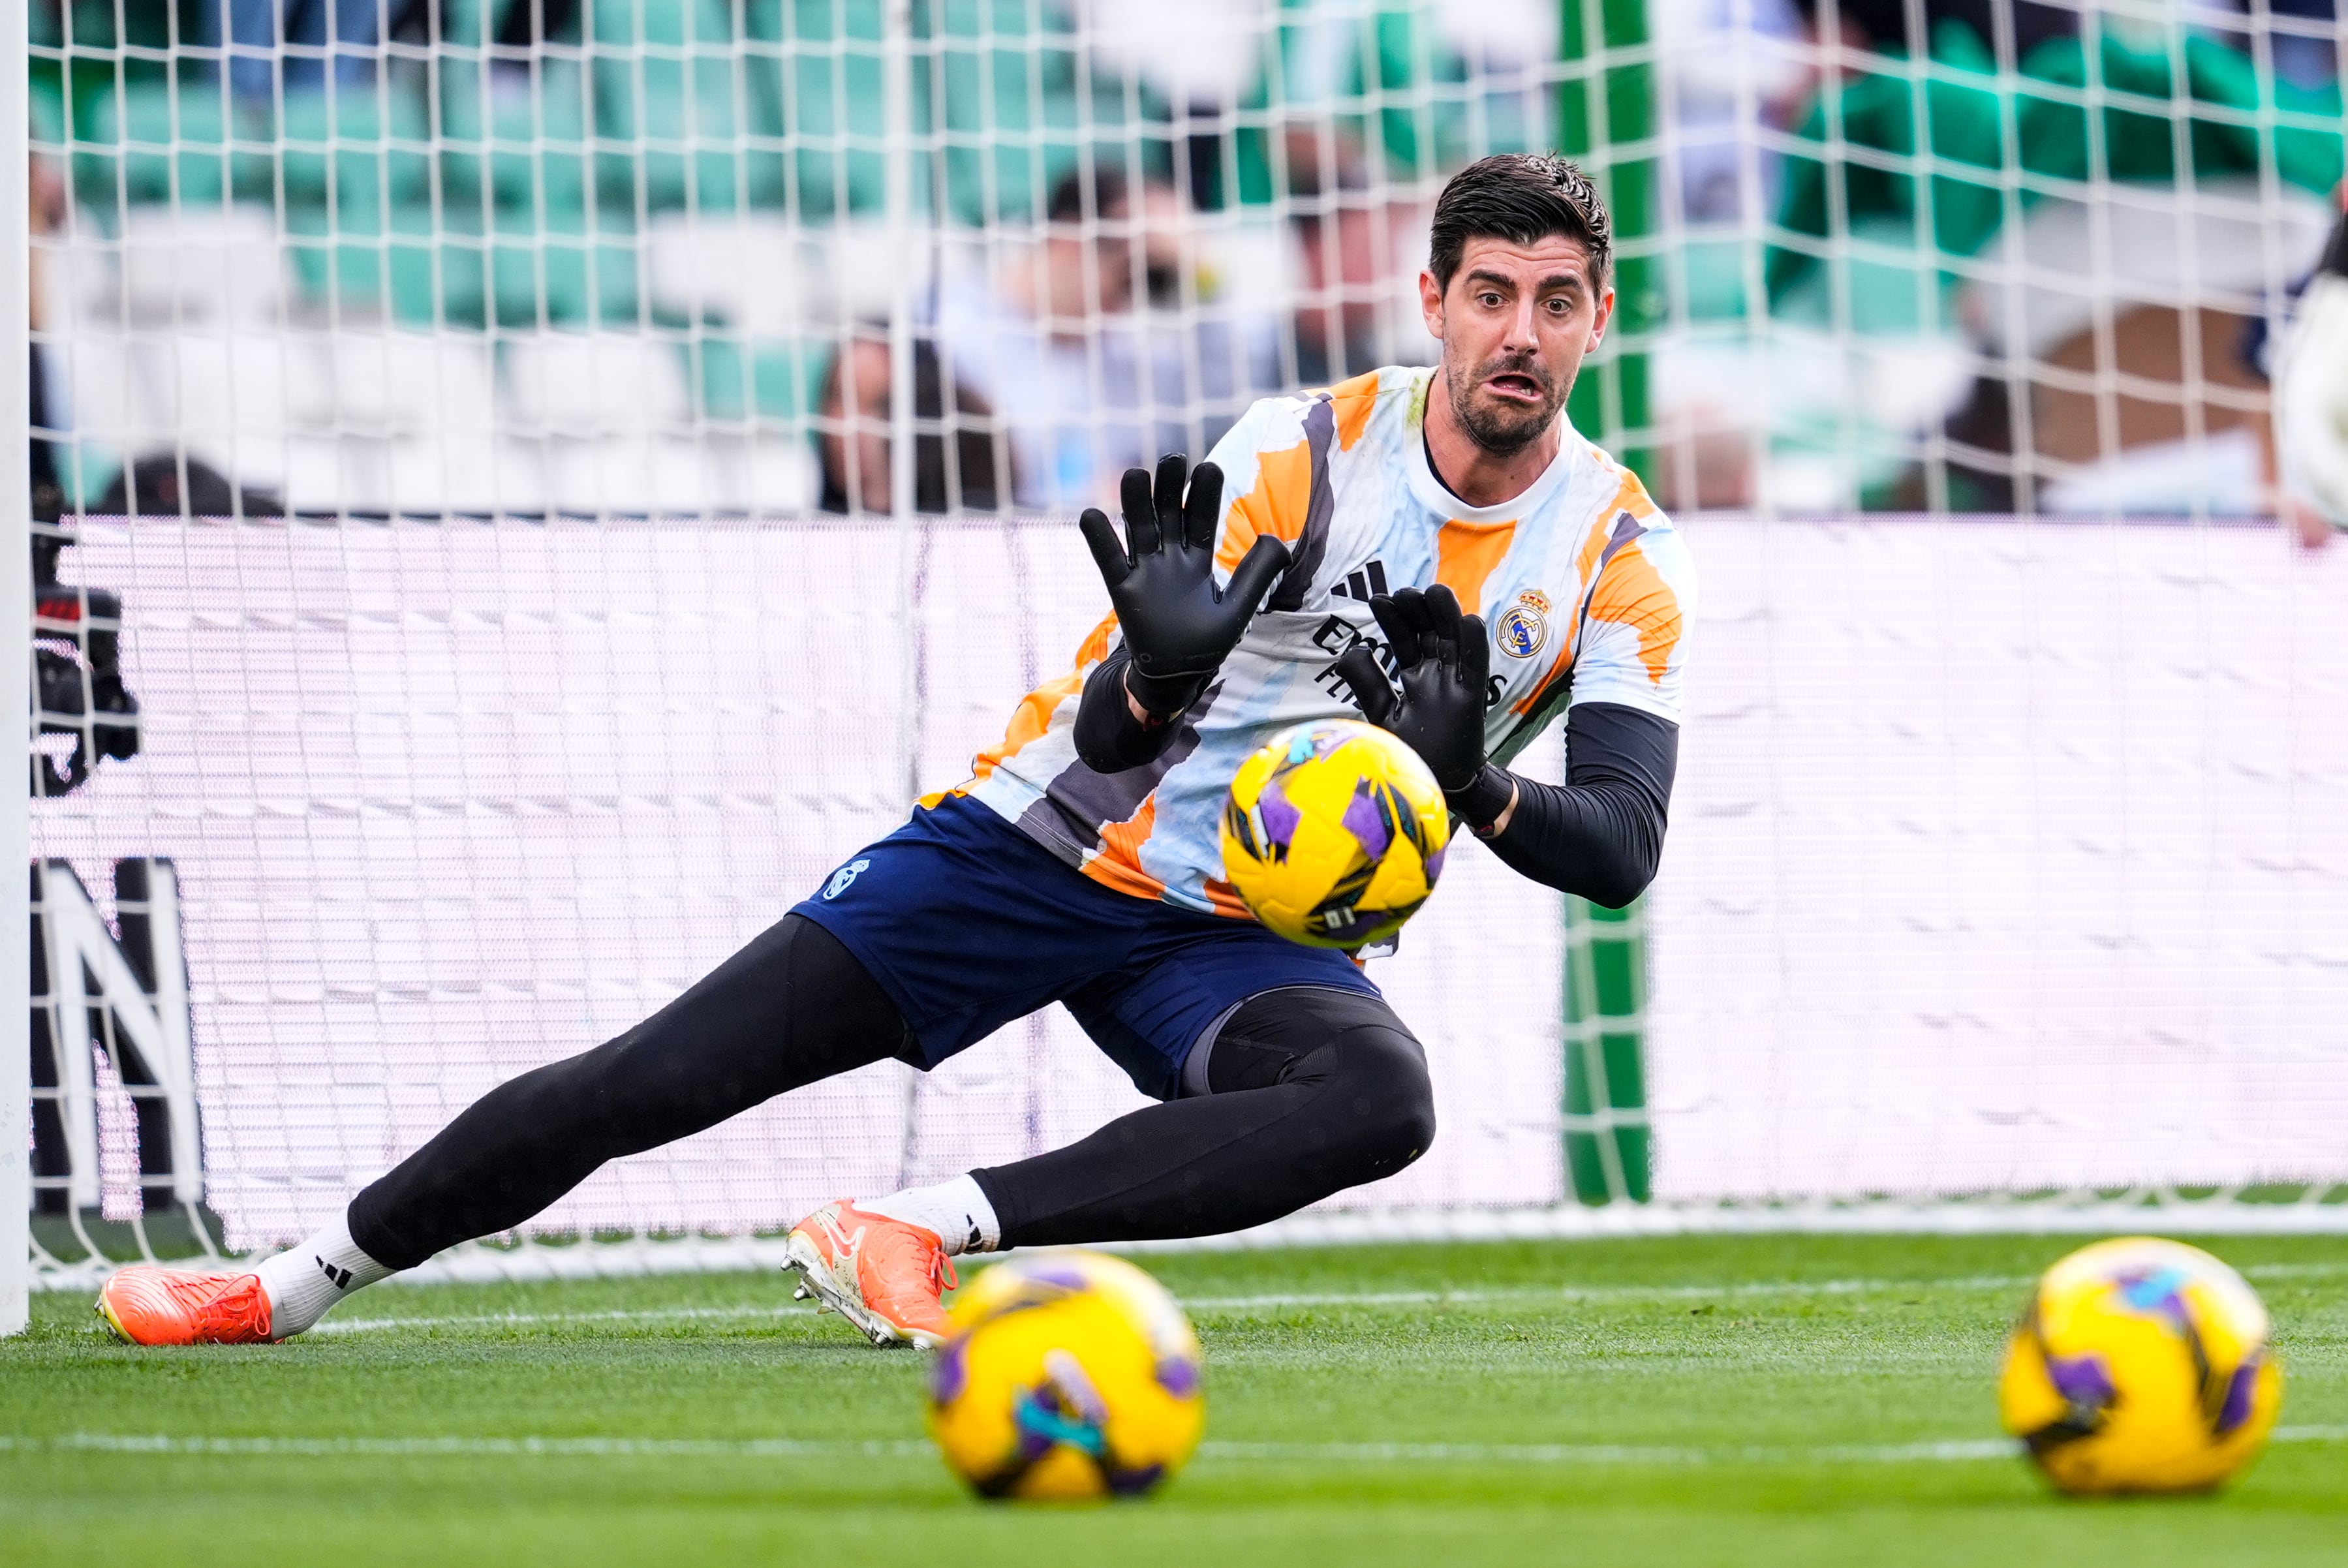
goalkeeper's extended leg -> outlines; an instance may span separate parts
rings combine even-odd
[[[828,1203],[793,1231],[792,1251],[809,1284],[877,1342],[935,1343],[946,1327],[936,1302],[947,1255],[970,1250],[1219,1233],[1262,1223],[1332,1193],[1400,1171],[1426,1150],[1435,1133],[1432,1098],[1422,1048],[1382,999],[1345,991],[1287,987],[1248,999],[1187,1065],[1184,1097],[1135,1112],[1057,1151],[881,1199]],[[520,1224],[610,1158],[685,1134],[780,1090],[888,1054],[829,1028],[813,1030],[788,1000],[762,992],[779,974],[802,1004],[846,996],[836,967],[854,963],[785,923],[653,1020],[598,1050],[536,1071],[494,1091],[352,1204],[349,1222],[263,1265],[279,1276],[223,1279],[207,1300],[158,1301],[134,1324],[104,1297],[100,1308],[124,1335],[143,1343],[282,1338],[310,1325],[341,1295],[458,1241]],[[759,995],[769,1045],[755,1049],[725,1021],[748,995]],[[124,1270],[138,1291],[192,1290],[187,1276]],[[883,1038],[894,1015],[866,997],[850,1012]],[[679,1031],[702,1031],[704,1052],[676,1046]]]
[[[819,925],[792,914],[645,1022],[596,1049],[526,1073],[489,1092],[421,1149],[353,1200],[344,1220],[247,1273],[201,1274],[143,1266],[120,1270],[102,1289],[97,1309],[120,1336],[143,1345],[272,1340],[304,1331],[353,1290],[422,1262],[449,1245],[523,1224],[609,1161],[683,1139],[788,1090],[899,1054],[909,1037],[900,1010],[851,954]]]

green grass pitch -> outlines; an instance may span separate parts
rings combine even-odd
[[[80,1295],[36,1296],[34,1335],[0,1345],[0,1558],[15,1568],[52,1563],[1239,1563],[1579,1564],[2167,1565],[2348,1563],[2348,1239],[2232,1239],[2206,1243],[2250,1274],[2273,1309],[2289,1384],[2280,1440],[2234,1489],[2213,1498],[2081,1503],[2054,1499],[1998,1439],[1992,1378],[2003,1336],[2031,1276],[2075,1243],[2063,1238],[1764,1237],[1163,1254],[1140,1260],[1189,1304],[1209,1352],[1207,1446],[1165,1493],[1143,1503],[1046,1510],[974,1502],[948,1477],[921,1433],[921,1356],[871,1350],[839,1324],[789,1304],[783,1276],[738,1274],[489,1287],[378,1288],[345,1307],[330,1331],[285,1346],[140,1352],[102,1338]]]

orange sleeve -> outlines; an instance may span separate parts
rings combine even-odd
[[[1292,543],[1303,535],[1309,510],[1312,486],[1312,459],[1309,441],[1301,437],[1293,445],[1278,450],[1259,452],[1257,480],[1253,488],[1230,503],[1216,556],[1217,567],[1227,573],[1235,568],[1259,536],[1268,535]]]
[[[1590,618],[1628,627],[1638,633],[1640,659],[1651,682],[1660,684],[1684,632],[1684,617],[1678,593],[1666,583],[1644,552],[1634,543],[1620,551],[1606,566],[1590,604]]]
[[[1089,669],[1107,655],[1109,637],[1117,624],[1114,614],[1106,616],[1093,630],[1080,648],[1073,670],[1045,683],[1024,696],[1014,712],[1001,744],[979,753],[973,762],[973,780],[983,780],[994,771],[995,768],[1046,732],[1057,707],[1082,691]]]

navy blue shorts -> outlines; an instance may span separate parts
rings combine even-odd
[[[984,805],[951,795],[886,838],[855,853],[794,912],[823,926],[852,952],[899,1006],[932,1068],[1015,1019],[1058,1001],[1144,1093],[1161,1099],[1176,1095],[1183,1059],[1202,1034],[1229,1008],[1262,991],[1319,985],[1379,995],[1353,961],[1338,952],[1293,944],[1251,922],[1197,913],[1109,889],[1079,873]]]

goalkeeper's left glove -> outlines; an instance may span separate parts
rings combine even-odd
[[[1242,636],[1266,594],[1291,562],[1286,545],[1270,535],[1259,536],[1220,590],[1212,578],[1223,477],[1216,463],[1203,462],[1191,473],[1184,457],[1174,453],[1161,459],[1155,479],[1145,469],[1128,469],[1120,488],[1127,535],[1121,542],[1101,510],[1086,509],[1078,523],[1107,587],[1130,659],[1125,684],[1135,701],[1154,715],[1166,716],[1189,708]]]
[[[1401,690],[1398,695],[1366,644],[1356,642],[1335,665],[1367,720],[1406,740],[1428,766],[1453,811],[1480,834],[1507,811],[1516,794],[1516,780],[1487,760],[1485,718],[1490,643],[1481,616],[1463,614],[1450,588],[1439,583],[1426,593],[1412,587],[1371,599],[1371,608],[1394,654]]]
[[[2343,217],[2323,262],[2303,293],[2278,354],[2273,384],[2275,436],[2285,490],[2333,529],[2348,529],[2348,217]],[[2310,542],[2322,539],[2319,530]]]

